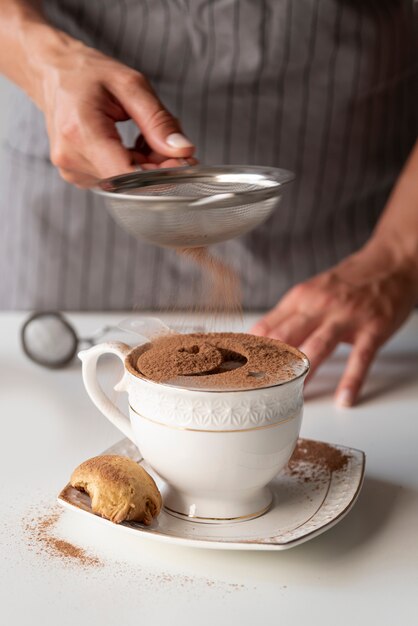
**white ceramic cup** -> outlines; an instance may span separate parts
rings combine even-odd
[[[238,391],[210,391],[185,389],[154,382],[141,377],[132,367],[138,348],[133,349],[122,343],[106,342],[80,352],[84,385],[94,404],[126,436],[138,446],[144,459],[168,486],[163,495],[165,509],[175,515],[208,523],[248,519],[259,516],[268,509],[271,503],[271,494],[267,485],[287,463],[295,447],[301,426],[303,407],[303,383],[310,366],[307,358],[299,353],[304,362],[303,372],[291,381],[267,388]],[[114,390],[128,392],[130,419],[113,404],[103,391],[97,380],[97,362],[100,356],[109,353],[119,356],[126,371]]]

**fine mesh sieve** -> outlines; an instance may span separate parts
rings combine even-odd
[[[195,166],[136,172],[103,180],[95,191],[106,198],[108,209],[116,220],[131,234],[154,244],[167,247],[197,247],[220,242],[245,234],[267,219],[278,205],[284,185],[293,180],[293,174],[285,170],[267,167],[243,166]]]

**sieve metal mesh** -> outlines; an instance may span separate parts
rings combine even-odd
[[[260,185],[239,182],[235,183],[215,181],[213,182],[189,181],[191,182],[182,182],[158,184],[147,185],[131,191],[132,195],[151,196],[173,196],[189,198],[200,198],[230,193],[244,193],[259,189]]]
[[[216,243],[242,235],[267,219],[278,204],[284,185],[292,180],[292,174],[286,171],[271,168],[236,166],[198,166],[129,174],[102,181],[98,192],[106,197],[108,207],[114,218],[129,232],[137,238],[141,238],[158,245],[169,247],[195,247]]]

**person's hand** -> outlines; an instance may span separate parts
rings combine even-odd
[[[45,116],[50,143],[51,160],[65,180],[82,187],[90,186],[100,179],[134,170],[136,164],[145,169],[160,167],[175,167],[181,164],[197,162],[192,157],[195,148],[182,133],[179,123],[161,103],[146,78],[138,72],[62,34],[62,45],[57,53],[56,46],[37,63],[32,82],[31,95]],[[131,150],[123,146],[115,124],[132,118],[142,132],[141,138]]]
[[[254,334],[276,338],[299,347],[307,355],[311,362],[310,376],[326,358],[330,356],[340,342],[354,344],[346,367],[337,389],[336,400],[340,406],[352,406],[356,401],[370,366],[379,348],[403,323],[418,300],[418,284],[416,266],[408,262],[398,264],[389,255],[388,251],[366,246],[363,250],[349,257],[338,265],[291,289],[271,311],[252,328]]]

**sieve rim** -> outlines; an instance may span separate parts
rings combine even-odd
[[[293,181],[295,177],[294,173],[289,170],[267,166],[221,165],[212,165],[210,166],[191,166],[141,171],[137,171],[101,180],[93,191],[100,196],[110,199],[114,202],[118,200],[134,202],[138,205],[144,204],[148,208],[158,210],[163,203],[172,204],[181,203],[183,211],[186,205],[191,208],[198,208],[200,203],[205,210],[233,204],[251,204],[275,197],[280,195],[283,187]],[[123,191],[129,189],[167,183],[180,182],[190,182],[194,178],[199,178],[204,175],[216,177],[223,174],[239,175],[252,174],[258,176],[260,181],[264,180],[276,183],[271,186],[262,186],[258,188],[245,191],[215,193],[211,196],[198,195],[194,196],[147,195],[135,194]],[[202,202],[205,198],[211,198],[210,202]],[[158,206],[151,207],[152,203]]]

